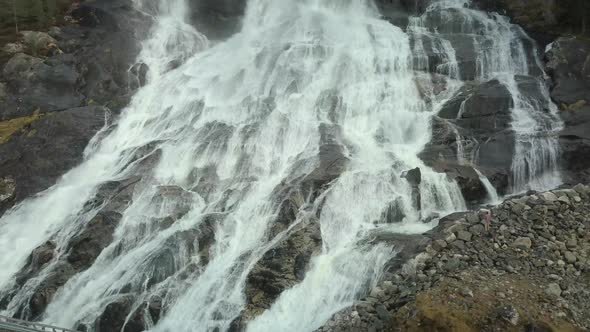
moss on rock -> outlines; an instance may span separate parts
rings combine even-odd
[[[20,131],[24,129],[29,125],[43,116],[39,112],[35,112],[35,113],[29,116],[22,117],[0,122],[0,144],[7,142],[11,137],[11,136]]]

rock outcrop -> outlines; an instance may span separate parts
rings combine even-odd
[[[566,181],[570,183],[578,181],[587,181],[590,177],[590,163],[587,157],[590,152],[590,137],[588,133],[590,128],[590,41],[584,38],[572,37],[560,37],[549,46],[545,56],[547,71],[552,79],[551,96],[560,109],[560,114],[566,125],[560,134],[560,140],[562,151],[562,167],[566,172]]]
[[[527,30],[543,47],[559,36],[570,34],[590,34],[590,2],[583,0],[475,0],[474,2],[478,8],[489,11],[495,11],[510,16],[514,22]]]
[[[70,23],[60,27],[52,27],[49,32],[35,31],[21,31],[18,39],[14,42],[0,46],[0,129],[0,177],[15,179],[16,187],[13,197],[0,205],[0,214],[14,204],[51,186],[57,178],[81,161],[83,151],[88,142],[104,124],[108,114],[116,115],[127,103],[139,79],[129,71],[139,50],[139,46],[134,34],[149,27],[149,20],[136,10],[128,0],[121,1],[107,0],[108,1],[74,3],[69,10]]]

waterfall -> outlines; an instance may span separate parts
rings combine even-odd
[[[459,75],[464,81],[486,82],[497,80],[508,90],[512,101],[511,113],[512,123],[511,127],[515,137],[515,149],[511,169],[510,193],[519,193],[530,189],[537,190],[544,190],[556,187],[562,182],[558,167],[559,145],[557,133],[564,127],[557,113],[557,108],[552,102],[535,42],[520,27],[510,24],[507,17],[471,9],[469,0],[442,0],[433,2],[419,19],[422,34],[428,33],[438,42],[449,39],[454,42],[453,46],[460,45],[464,48],[473,48],[476,53],[473,74],[469,65],[465,64],[459,68]],[[455,57],[455,53],[437,47],[434,54],[443,53],[442,59]],[[472,45],[461,44],[461,36],[471,36]],[[461,118],[465,111],[465,102],[469,97],[460,106],[457,119]],[[415,52],[422,53],[425,47],[414,48]]]
[[[431,140],[431,119],[464,83],[452,43],[441,39],[436,48],[445,60],[437,65],[437,74],[448,78],[442,93],[435,94],[433,78],[417,75],[415,66],[430,66],[428,58],[416,65],[416,44],[412,45],[410,35],[436,36],[442,31],[430,31],[422,20],[414,20],[407,32],[381,19],[372,0],[249,0],[241,31],[224,41],[212,42],[190,25],[187,0],[135,0],[137,7],[153,17],[154,24],[137,60],[149,68],[147,85],[140,88],[115,124],[106,126],[87,147],[83,162],[63,176],[52,188],[19,204],[0,219],[0,297],[12,294],[3,315],[26,315],[32,296],[44,280],[63,268],[61,258],[67,257],[71,238],[83,231],[96,215],[112,207],[109,202],[93,203],[109,185],[132,181],[131,200],[117,207],[120,217],[111,242],[88,268],[74,274],[54,295],[41,318],[52,324],[69,327],[84,325],[91,331],[97,330],[97,321],[108,305],[121,300],[132,304],[125,321],[132,322],[137,311],[145,313],[145,328],[155,331],[226,331],[247,305],[245,291],[248,276],[264,255],[298,228],[318,224],[322,242],[303,279],[280,294],[270,307],[248,322],[247,331],[313,331],[338,311],[352,304],[380,279],[385,264],[398,249],[384,243],[370,244],[374,232],[421,233],[431,227],[421,221],[422,217],[466,209],[458,184],[425,165],[418,155]],[[514,41],[522,32],[509,25],[505,19],[463,8],[467,1],[436,1],[428,13],[454,8],[466,18],[460,28],[505,43],[481,54],[477,67],[479,80],[496,78],[509,88],[514,100],[513,123],[519,153],[514,160],[514,191],[558,183],[555,161],[556,139],[534,135],[534,130],[552,131],[560,126],[551,113],[538,113],[538,105],[522,96],[515,74],[527,74],[526,54]],[[37,274],[18,288],[16,277],[33,249],[51,240],[55,245],[55,255]],[[307,195],[301,195],[293,220],[279,220],[282,205],[303,181],[314,183]],[[419,210],[412,200],[412,186],[401,174],[418,166],[423,174],[419,188],[422,204]],[[395,223],[384,222],[382,215],[394,204],[404,217]],[[152,320],[146,304],[157,297],[161,305],[161,320]],[[415,83],[422,78],[431,100],[425,101]],[[537,88],[546,93],[546,87],[541,82]]]

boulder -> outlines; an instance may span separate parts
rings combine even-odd
[[[381,216],[380,221],[389,224],[402,222],[406,216],[401,198],[398,198],[394,200],[386,206],[385,210],[383,211]]]
[[[529,250],[532,246],[532,242],[530,238],[526,237],[519,237],[513,242],[512,246],[515,248],[523,250]]]
[[[8,43],[4,45],[0,51],[3,52],[8,55],[13,55],[19,53],[24,53],[25,50],[23,45],[20,43]]]
[[[24,46],[27,53],[36,56],[45,56],[53,52],[59,52],[56,40],[51,36],[48,33],[36,31],[21,31],[22,41]]]
[[[509,128],[511,121],[511,110],[514,105],[512,97],[508,89],[497,80],[493,80],[477,85],[465,101],[464,110],[458,122],[460,126],[480,130],[493,130],[496,128]]]
[[[81,106],[83,98],[77,91],[78,74],[73,66],[73,63],[67,62],[67,57],[61,55],[60,60],[46,61],[19,52],[9,60],[4,67],[3,74],[7,82],[8,92],[6,106],[0,115],[3,119],[21,116],[27,116],[32,114],[36,111],[47,112],[57,111]]]
[[[570,37],[560,37],[548,47],[545,57],[547,71],[551,76],[553,80],[553,85],[551,89],[551,97],[562,107],[584,101],[582,108],[590,102],[590,98],[586,92],[590,87],[590,78],[587,74],[589,69],[586,66],[590,58],[590,42],[582,38]]]
[[[421,181],[421,172],[420,168],[417,167],[408,171],[407,172],[405,176],[406,180],[414,187],[416,187],[420,185]]]
[[[205,34],[209,39],[224,39],[239,31],[241,24],[241,19],[245,13],[247,0],[203,0],[199,1],[190,1],[191,11],[191,22],[197,27],[199,31]]]
[[[96,328],[97,332],[117,331],[132,332],[140,332],[145,330],[143,324],[139,324],[134,320],[132,320],[126,324],[125,323],[127,317],[131,311],[134,300],[132,296],[124,296],[110,303],[105,307],[103,312],[99,317]]]
[[[480,177],[476,170],[472,166],[460,165],[455,162],[437,161],[431,165],[438,172],[446,173],[450,178],[455,180],[459,186],[465,200],[470,203],[476,205],[486,201],[488,194],[486,189],[480,178]]]
[[[512,121],[511,110],[513,106],[512,96],[507,88],[497,80],[492,80],[480,83],[474,82],[468,83],[443,105],[438,117],[434,118],[432,126],[432,138],[420,155],[421,159],[428,165],[439,171],[446,171],[450,170],[453,177],[464,174],[458,177],[463,180],[461,186],[467,199],[474,201],[485,199],[487,192],[480,182],[477,173],[463,171],[460,162],[473,164],[488,178],[500,195],[507,192],[516,142],[511,126]],[[461,156],[456,155],[459,151],[463,152]]]
[[[551,296],[552,297],[560,297],[562,292],[562,290],[558,283],[552,283],[548,285],[545,291],[546,291],[547,295]]]
[[[100,212],[93,218],[89,222],[85,229],[79,234],[75,236],[69,241],[67,261],[71,264],[76,271],[84,270],[90,267],[105,247],[111,243],[113,234],[122,216],[116,212],[104,211],[106,212]]]

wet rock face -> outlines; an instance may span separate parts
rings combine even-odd
[[[45,115],[34,121],[12,136],[8,142],[0,145],[0,177],[12,177],[16,182],[13,202],[18,202],[31,195],[52,185],[56,179],[79,162],[83,152],[89,140],[105,123],[105,110],[101,107],[83,107]],[[3,206],[4,210],[10,206]]]
[[[0,214],[15,203],[52,185],[58,177],[78,163],[89,140],[105,123],[105,113],[117,113],[126,105],[130,96],[134,90],[145,83],[145,68],[140,65],[128,73],[139,51],[137,35],[144,34],[151,21],[134,9],[130,0],[106,0],[104,1],[84,2],[72,8],[69,14],[77,23],[51,28],[49,32],[22,31],[16,41],[0,46],[0,155],[0,177],[12,177],[17,183],[14,198],[9,203],[0,205]]]
[[[241,19],[245,13],[247,0],[190,0],[191,12],[191,16],[193,24],[210,39],[224,39],[239,31]]]
[[[113,211],[105,211],[98,214],[91,220],[83,232],[71,239],[69,246],[69,254],[66,260],[77,270],[82,270],[90,267],[105,247],[112,242],[112,237],[115,229],[122,216],[118,213]]]
[[[403,29],[405,29],[408,25],[410,16],[419,14],[423,12],[431,1],[429,0],[377,0],[375,2],[383,18],[395,25]]]
[[[98,320],[97,332],[120,331],[125,325],[124,332],[139,332],[144,330],[143,326],[132,320],[128,324],[124,325],[126,319],[131,310],[131,306],[133,305],[133,298],[124,297],[116,301],[107,305],[103,313]]]
[[[516,24],[520,25],[526,30],[543,46],[544,46],[562,34],[589,34],[588,22],[590,15],[590,2],[583,0],[476,0],[472,2],[479,8],[489,11],[495,11],[510,16]]]
[[[515,140],[511,127],[511,110],[513,106],[512,97],[506,87],[496,80],[481,83],[469,82],[452,98],[444,105],[439,113],[439,118],[435,118],[433,124],[433,137],[420,156],[425,163],[437,170],[447,173],[453,178],[458,178],[465,197],[469,201],[478,201],[485,196],[485,190],[481,185],[477,185],[479,178],[473,171],[462,171],[461,163],[468,164],[474,163],[482,173],[488,177],[500,194],[507,191],[514,152]],[[457,154],[461,151],[462,155]]]
[[[303,225],[273,248],[268,251],[256,265],[247,278],[246,295],[248,306],[244,315],[244,319],[248,320],[264,310],[270,308],[271,305],[282,292],[300,282],[304,278],[310,259],[321,248],[321,238],[319,226],[318,222],[312,222],[306,225]]]
[[[33,294],[28,303],[22,305],[17,312],[17,316],[28,319],[36,319],[41,316],[57,291],[74,275],[89,268],[100,254],[112,241],[113,233],[121,218],[119,213],[112,211],[102,211],[89,221],[79,234],[75,235],[69,242],[64,250],[65,256],[56,257],[56,246],[52,241],[48,241],[34,250],[30,256],[24,268],[18,273],[15,287],[19,288],[30,282],[34,278],[44,278],[35,287]],[[0,302],[4,307],[10,300],[10,293]],[[48,269],[46,273],[40,274],[44,268]],[[54,258],[59,259],[53,263]]]
[[[565,110],[576,110],[590,107],[590,98],[587,93],[590,88],[590,42],[585,39],[573,37],[561,37],[554,42],[548,47],[548,51],[545,56],[547,72],[551,75],[553,82],[551,93],[552,97],[561,108]]]
[[[560,115],[564,121],[565,127],[560,134],[560,143],[562,151],[562,167],[565,172],[565,180],[570,183],[581,181],[587,182],[590,178],[590,162],[587,157],[590,152],[590,138],[589,134],[590,120],[590,42],[585,39],[570,37],[561,37],[552,44],[545,56],[546,70],[552,79],[551,96],[560,109]]]
[[[83,97],[76,90],[76,86],[79,76],[73,66],[72,58],[61,56],[50,62],[31,56],[19,52],[9,60],[4,67],[3,74],[11,93],[7,100],[7,106],[2,115],[4,119],[30,115],[35,111],[42,110],[46,112],[56,111],[81,106]]]
[[[0,179],[0,206],[4,205],[5,204],[9,204],[12,199],[14,199],[15,195],[16,187],[16,182],[11,178],[10,177],[6,178]]]

